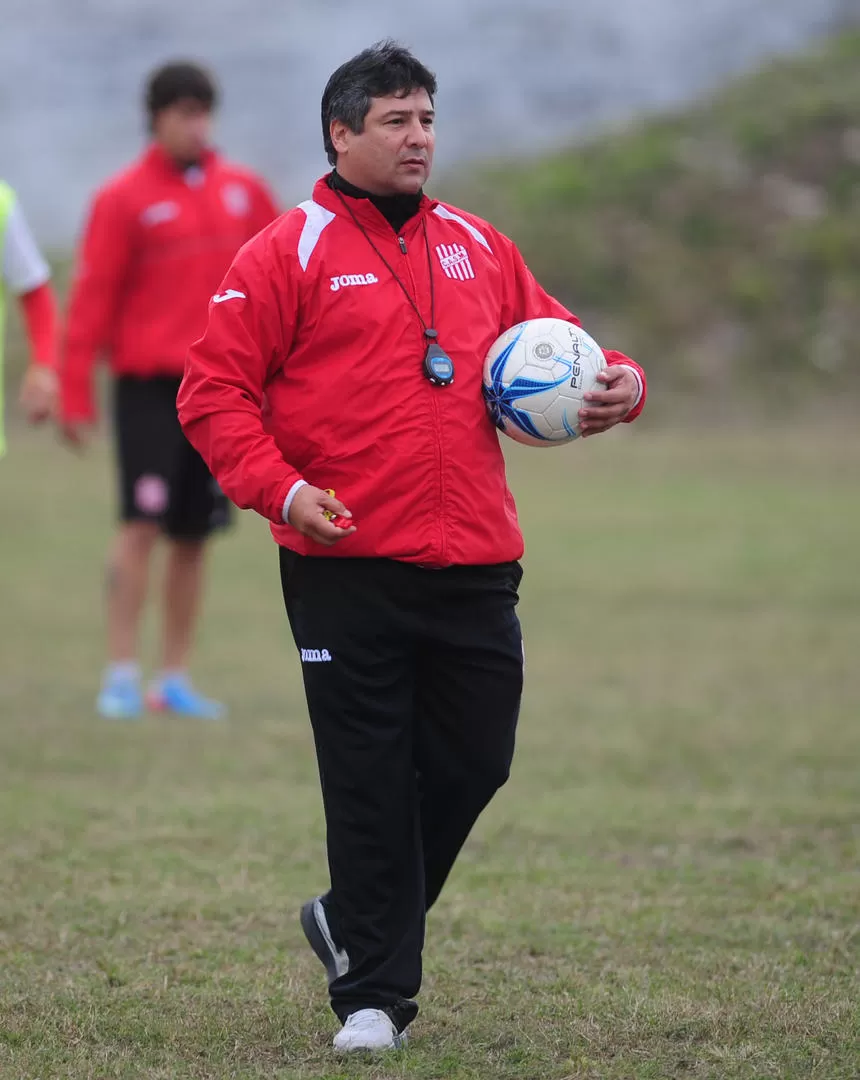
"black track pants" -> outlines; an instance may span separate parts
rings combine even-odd
[[[474,822],[509,774],[522,688],[522,638],[516,608],[521,571],[518,563],[430,570],[389,560],[302,557],[280,548],[282,582],[288,617],[302,660],[304,682],[317,753],[326,820],[331,892],[324,898],[334,934],[350,959],[349,972],[331,984],[332,1007],[341,1020],[361,1008],[385,1008],[401,1029],[416,1016],[426,912],[435,901]]]

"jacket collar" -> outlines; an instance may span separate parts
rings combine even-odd
[[[329,186],[327,173],[317,181],[313,190],[313,201],[348,221],[352,221],[350,210],[360,224],[368,230],[389,237],[394,235],[392,228],[382,213],[367,198],[350,198],[340,195]],[[423,195],[418,207],[418,212],[406,222],[401,232],[408,235],[416,230],[429,212],[438,205],[438,201]]]
[[[152,141],[145,151],[143,157],[143,165],[150,170],[172,178],[183,178],[188,170],[179,165],[158,143]],[[209,173],[213,166],[220,160],[217,152],[212,149],[206,149],[196,167],[205,174]]]

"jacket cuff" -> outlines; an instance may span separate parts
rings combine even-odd
[[[307,482],[300,478],[292,485],[287,494],[283,504],[282,513],[282,518],[284,523],[289,524],[289,514],[291,506],[296,494],[303,486],[307,486]]]

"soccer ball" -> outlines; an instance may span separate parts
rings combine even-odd
[[[597,342],[575,324],[557,318],[539,318],[520,323],[509,329],[494,342],[485,359],[483,378],[485,400],[494,423],[504,434],[523,444],[542,447],[560,445],[577,438],[579,434],[578,410],[582,407],[584,393],[601,386],[596,377],[606,366],[604,355]]]

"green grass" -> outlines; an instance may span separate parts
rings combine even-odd
[[[482,819],[430,921],[422,1010],[407,1054],[379,1063],[334,1061],[322,971],[303,943],[295,915],[300,902],[325,885],[320,799],[296,663],[281,610],[275,553],[262,523],[245,516],[236,535],[218,544],[198,666],[199,681],[233,707],[230,725],[208,726],[151,718],[140,724],[108,724],[93,717],[92,702],[101,658],[100,576],[110,517],[111,472],[103,451],[75,460],[38,436],[16,433],[0,471],[2,608],[0,650],[0,1077],[6,1078],[394,1078],[501,1080],[847,1079],[860,1073],[858,820],[860,581],[858,569],[860,437],[787,433],[654,435],[622,433],[565,450],[513,453],[510,468],[529,542],[522,606],[527,652],[527,693],[513,778]]]

